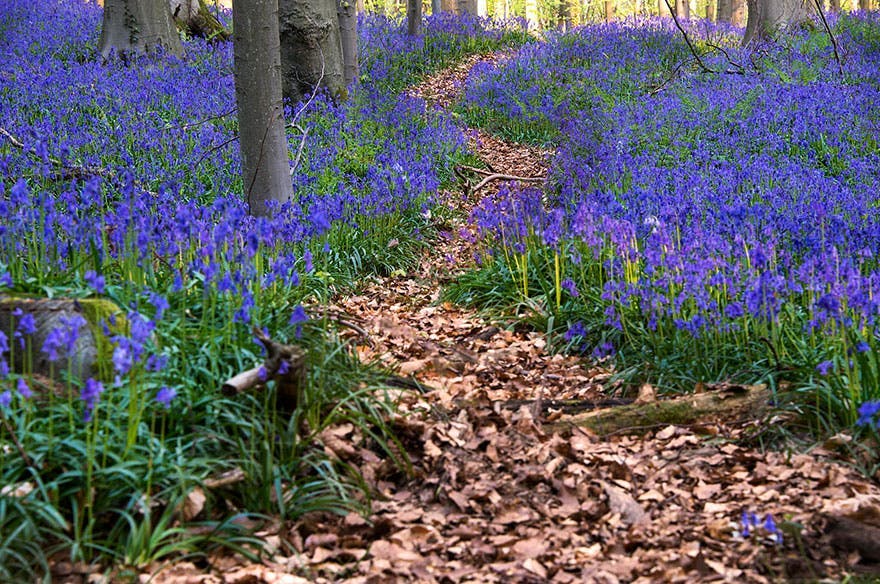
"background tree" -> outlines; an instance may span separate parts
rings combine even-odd
[[[744,0],[718,0],[716,15],[716,20],[722,22],[726,22],[741,26],[744,22],[745,8],[745,4]]]
[[[676,16],[680,19],[690,19],[690,4],[688,0],[675,0],[675,8]]]
[[[410,36],[418,36],[421,34],[422,14],[422,0],[407,0],[407,31]]]
[[[326,88],[335,101],[347,99],[339,21],[335,0],[278,0],[278,15],[281,49],[281,62],[283,95],[292,102],[299,102],[319,85]]]
[[[243,183],[251,214],[262,217],[270,212],[267,203],[271,201],[284,202],[292,199],[293,193],[283,112],[277,0],[237,0],[233,5],[234,35],[234,71]]]
[[[807,20],[808,14],[804,0],[747,0],[748,16],[745,33],[742,43],[746,45],[754,39],[769,38],[785,28],[802,23]]]
[[[168,0],[104,0],[103,19],[99,44],[99,52],[105,60],[111,52],[143,54],[160,48],[175,55],[182,55],[183,49],[177,30],[173,22]]]
[[[358,42],[357,17],[356,7],[351,0],[337,0],[337,15],[339,24],[343,65],[343,73],[344,83],[347,88],[359,79]]]

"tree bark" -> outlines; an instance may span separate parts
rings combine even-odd
[[[607,23],[612,21],[614,17],[614,0],[604,0],[604,10],[605,22]]]
[[[675,10],[677,18],[682,19],[690,19],[690,8],[688,0],[675,0]]]
[[[415,37],[421,35],[422,15],[422,0],[407,0],[407,29],[408,35]]]
[[[183,49],[177,30],[174,25],[168,0],[106,0],[104,5],[103,20],[99,45],[99,53],[106,60],[113,51],[122,54],[130,53],[143,54],[160,49],[177,56],[182,55]]]
[[[281,50],[282,85],[284,97],[294,103],[299,102],[318,86],[326,88],[333,99],[338,101],[348,99],[344,78],[342,51],[339,22],[336,11],[335,0],[278,0]]]
[[[835,13],[839,13],[841,10],[841,4],[840,0],[831,0],[830,3],[830,8],[831,12]]]
[[[173,18],[179,29],[186,31],[189,35],[196,36],[211,40],[229,40],[230,36],[229,32],[210,10],[204,0],[170,0],[170,7]]]
[[[346,89],[359,79],[357,14],[351,0],[336,0],[343,62],[343,78]]]
[[[872,9],[872,4],[871,0],[859,0],[859,6],[860,10],[864,11],[868,11]]]
[[[443,11],[442,4],[441,0],[431,0],[431,11],[432,15],[438,14],[439,13]]]
[[[738,26],[742,26],[745,24],[746,16],[746,4],[745,0],[730,0],[732,5],[732,12],[731,14],[730,23]]]
[[[742,43],[744,47],[754,39],[764,39],[771,38],[788,27],[802,23],[808,19],[808,14],[804,0],[747,0],[748,16],[744,37]]]
[[[477,15],[478,9],[477,0],[456,0],[457,8],[457,14],[464,14]]]
[[[283,113],[277,0],[240,0],[233,3],[234,37],[234,73],[239,125],[239,141],[242,163],[243,183],[251,214],[264,217],[270,213],[269,202],[285,202],[293,199],[288,150]]]

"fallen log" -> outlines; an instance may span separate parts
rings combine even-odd
[[[645,403],[636,403],[586,412],[560,418],[553,425],[565,427],[579,426],[588,428],[600,435],[623,433],[638,433],[669,425],[690,425],[711,420],[728,422],[749,419],[759,419],[769,411],[774,397],[765,385],[754,385],[720,384],[703,392]]]
[[[11,296],[0,296],[0,328],[9,338],[11,358],[9,364],[13,372],[21,374],[34,374],[62,382],[68,373],[76,379],[83,380],[91,377],[105,381],[112,379],[112,342],[104,333],[103,326],[107,323],[112,334],[125,333],[127,329],[127,320],[120,308],[110,300],[98,298],[76,299],[52,299]],[[44,350],[47,340],[56,329],[74,340],[69,347],[65,344],[56,351],[55,360]],[[21,324],[28,314],[33,318],[33,330]],[[116,322],[110,327],[110,321]]]

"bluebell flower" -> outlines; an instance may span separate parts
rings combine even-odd
[[[825,376],[829,375],[834,368],[834,364],[832,360],[827,360],[820,363],[816,366],[816,370],[820,375]]]
[[[33,397],[33,393],[29,387],[27,383],[23,378],[19,378],[17,382],[16,390],[24,399],[29,399]]]
[[[8,389],[0,394],[0,407],[4,408],[8,408],[11,403],[12,399],[12,394]]]
[[[862,402],[858,410],[859,417],[856,423],[859,426],[867,426],[869,427],[873,425],[880,427],[880,400]]]
[[[100,397],[104,390],[103,384],[92,378],[88,378],[81,391],[80,397],[85,406],[84,415],[84,421],[89,422],[92,418],[92,414]]]
[[[85,273],[84,278],[85,282],[96,292],[99,294],[104,294],[106,290],[105,287],[106,281],[103,275],[99,275],[94,271],[90,270]]]
[[[156,402],[165,407],[165,409],[170,409],[170,405],[172,400],[178,395],[175,389],[165,386],[160,389],[157,393],[155,398]]]

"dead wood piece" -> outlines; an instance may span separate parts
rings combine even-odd
[[[848,552],[857,552],[864,559],[871,562],[880,562],[880,528],[845,517],[830,517],[827,532],[830,537],[832,545]]]
[[[246,476],[244,471],[239,468],[234,468],[215,477],[208,477],[203,483],[204,487],[210,489],[215,489],[239,483],[245,480]]]
[[[305,385],[306,373],[306,353],[301,347],[279,343],[273,340],[256,327],[252,333],[266,349],[267,354],[264,364],[238,374],[222,384],[221,390],[224,395],[231,396],[262,386],[270,379],[276,382],[277,405],[281,408],[290,412],[298,406],[301,391]]]
[[[761,418],[769,409],[772,398],[770,390],[765,386],[727,385],[704,393],[688,395],[649,403],[627,405],[610,409],[602,409],[575,415],[560,420],[556,423],[565,426],[580,426],[589,428],[600,435],[606,435],[631,432],[638,433],[652,428],[670,425],[689,425],[712,419],[724,421],[735,421]]]

